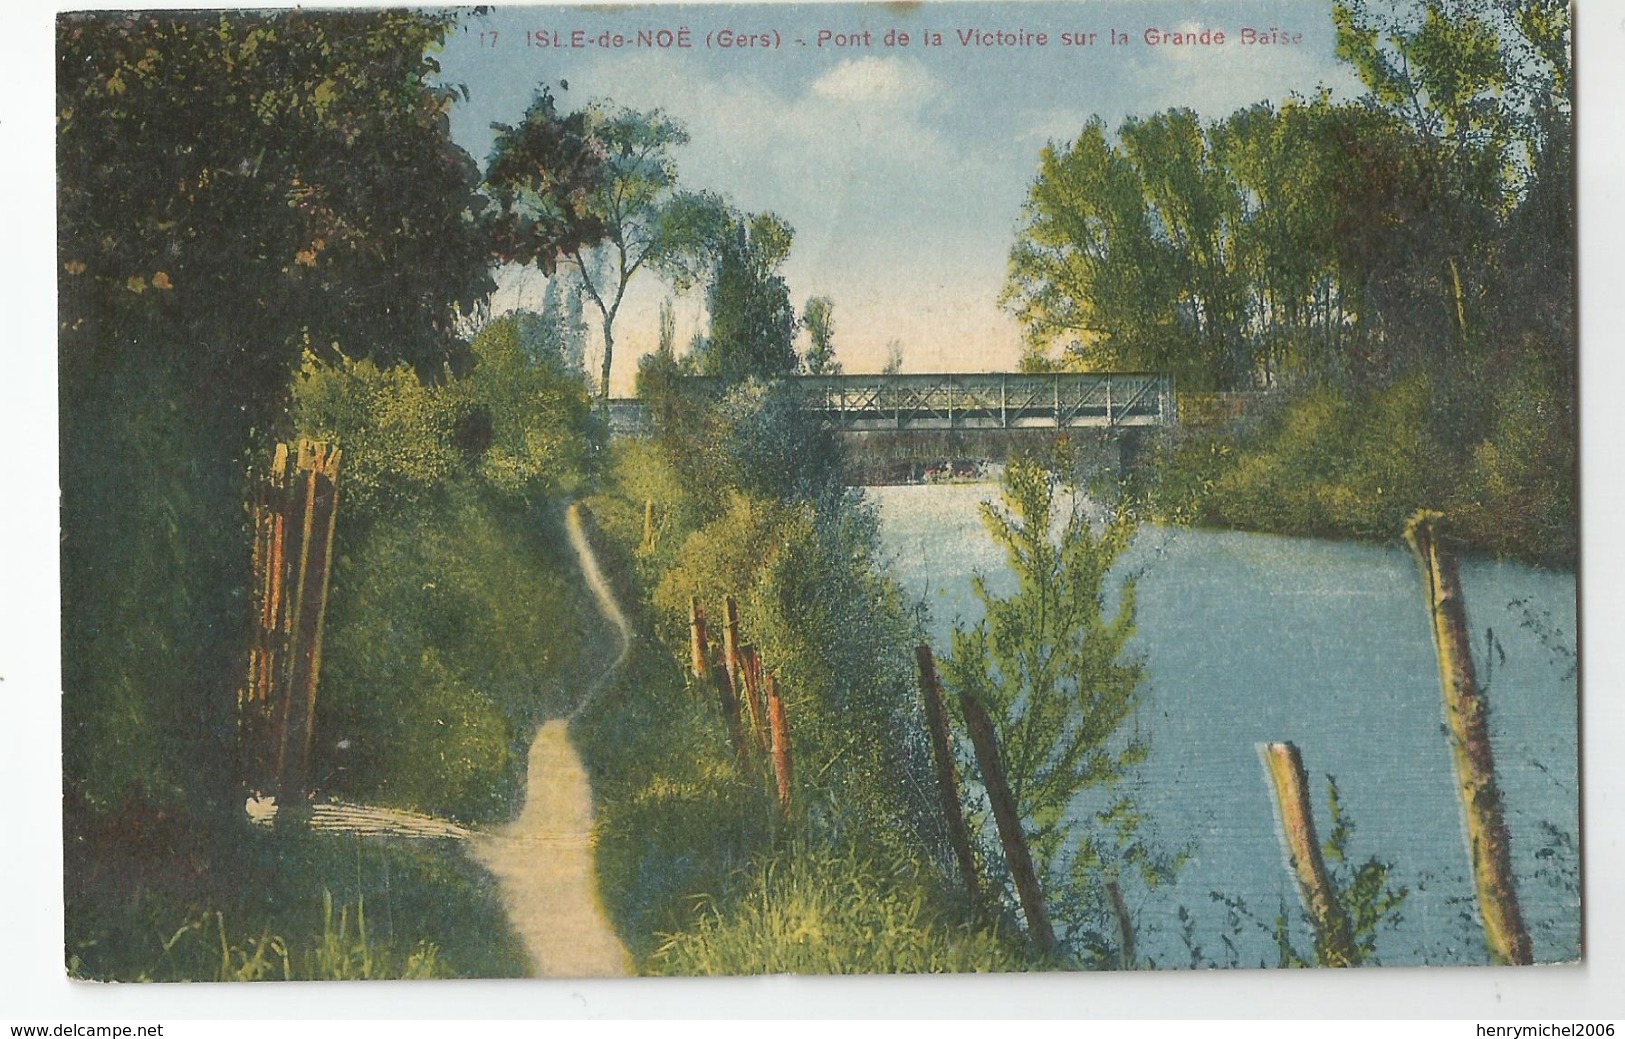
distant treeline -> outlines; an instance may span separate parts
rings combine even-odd
[[[1043,149],[1012,258],[1005,298],[1023,322],[1034,354],[1088,367],[1174,372],[1183,388],[1228,390],[1276,385],[1306,376],[1381,381],[1426,362],[1454,362],[1527,346],[1532,335],[1548,350],[1565,350],[1572,336],[1573,203],[1567,7],[1528,0],[1431,0],[1399,15],[1377,15],[1356,4],[1334,5],[1339,52],[1369,89],[1359,102],[1336,102],[1328,94],[1254,105],[1207,124],[1187,108],[1127,119],[1115,132],[1095,118],[1072,140]]]

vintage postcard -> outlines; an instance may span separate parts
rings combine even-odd
[[[1555,964],[1581,961],[1574,121],[1570,8],[1557,0],[1012,2],[61,12],[56,21],[66,971],[73,979],[146,981],[1159,970]]]

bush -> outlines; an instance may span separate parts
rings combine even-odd
[[[1520,556],[1546,565],[1573,566],[1578,551],[1576,493],[1577,478],[1572,393],[1534,363],[1516,366],[1495,396],[1491,431],[1473,445],[1464,478],[1450,501],[1451,516],[1459,533],[1499,554]]]
[[[1382,540],[1395,539],[1409,513],[1435,499],[1449,466],[1428,428],[1433,387],[1426,375],[1414,374],[1389,386],[1358,395],[1324,384],[1300,392],[1265,422],[1232,441],[1223,432],[1204,435],[1165,455],[1152,501],[1165,518],[1270,532]]]
[[[1162,446],[1149,494],[1154,511],[1166,520],[1291,534],[1393,541],[1416,508],[1442,508],[1451,516],[1453,528],[1473,549],[1544,565],[1573,567],[1577,550],[1575,423],[1572,384],[1537,344],[1506,357],[1451,373],[1415,372],[1387,386],[1356,392],[1324,384],[1300,391],[1260,424],[1198,434]]]
[[[316,774],[326,789],[348,796],[471,820],[500,820],[515,806],[523,788],[526,742],[542,720],[568,709],[579,692],[575,682],[600,637],[600,622],[568,574],[574,565],[549,538],[557,536],[557,517],[513,505],[464,484],[441,488],[435,499],[378,522],[337,560],[325,639]]]

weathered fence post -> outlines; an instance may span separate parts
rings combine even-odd
[[[725,618],[724,637],[724,661],[730,681],[736,691],[741,685],[739,658],[739,615],[737,603],[734,597],[726,596],[724,602]]]
[[[1477,687],[1457,561],[1438,536],[1442,514],[1422,509],[1406,525],[1404,536],[1418,565],[1427,602],[1459,792],[1462,801],[1479,908],[1488,951],[1493,962],[1505,964],[1531,964],[1532,948],[1517,897],[1502,801],[1494,773],[1493,755],[1487,727],[1487,709]]]
[[[655,504],[652,499],[646,499],[643,520],[643,530],[640,551],[645,554],[652,553],[656,547]]]
[[[341,452],[322,443],[300,440],[290,497],[290,519],[298,526],[299,550],[292,576],[288,649],[281,694],[278,757],[278,813],[304,804],[309,790],[310,761],[321,659],[321,645],[331,568],[338,495],[337,478]]]
[[[970,903],[974,907],[980,902],[980,886],[967,826],[961,809],[960,796],[949,730],[931,648],[924,643],[916,647],[919,681],[936,770],[939,799],[950,839],[967,891]]]
[[[748,749],[743,735],[739,702],[727,667],[719,662],[709,668],[712,682],[718,693],[719,703],[728,731],[731,745],[742,764],[748,761]]]
[[[770,752],[770,740],[767,721],[762,700],[762,670],[759,657],[753,645],[744,643],[740,648],[740,664],[743,682],[743,690],[751,720],[752,728],[760,749],[765,754]]]
[[[1316,951],[1323,965],[1337,967],[1357,966],[1361,958],[1354,942],[1351,922],[1330,881],[1315,831],[1306,777],[1298,749],[1290,742],[1269,743],[1262,748],[1262,755],[1271,779],[1289,862],[1297,880],[1302,902],[1311,919],[1316,935]]]
[[[704,613],[699,596],[692,596],[690,609],[691,629],[691,670],[695,678],[702,680],[706,678],[709,671],[707,659],[707,636]]]
[[[1029,935],[1036,948],[1044,955],[1053,955],[1056,945],[1055,936],[1044,905],[1042,891],[1030,856],[1017,806],[1004,775],[994,728],[986,710],[972,697],[961,691],[959,698],[994,816],[1004,854],[1028,924]]]
[[[791,804],[792,751],[785,707],[779,693],[777,679],[771,672],[765,672],[765,683],[771,740],[771,748],[778,799],[781,811],[788,814]]]

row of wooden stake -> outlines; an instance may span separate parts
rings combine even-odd
[[[1404,534],[1421,570],[1436,650],[1483,931],[1492,963],[1531,964],[1533,950],[1514,889],[1509,838],[1495,776],[1484,705],[1474,673],[1456,558],[1439,542],[1437,513],[1422,512],[1413,517]],[[1362,960],[1349,914],[1328,874],[1315,829],[1306,775],[1299,749],[1288,741],[1262,747],[1290,867],[1316,935],[1317,952],[1326,966],[1355,966]],[[961,693],[959,703],[993,815],[1002,851],[1035,949],[1051,955],[1057,946],[1016,803],[1005,779],[994,727],[984,708],[973,697]],[[951,737],[931,648],[920,644],[915,652],[941,807],[952,847],[972,905],[981,904],[982,894],[972,842],[962,810]],[[1121,962],[1126,966],[1134,964],[1134,931],[1121,888],[1109,881],[1106,893],[1119,930]]]
[[[337,512],[340,451],[317,441],[300,440],[293,451],[285,444],[277,444],[270,467],[258,478],[251,510],[253,533],[251,596],[252,621],[246,682],[239,692],[239,733],[245,781],[252,787],[275,790],[279,806],[301,806],[307,799],[324,624],[332,564],[334,532]]]
[[[792,748],[785,705],[776,674],[765,668],[755,645],[741,641],[737,601],[731,596],[724,601],[725,619],[720,661],[715,658],[715,648],[709,641],[705,613],[698,595],[690,601],[691,671],[698,682],[710,682],[716,690],[732,746],[741,763],[748,766],[752,759],[752,745],[770,761],[780,810],[788,815],[792,799]],[[750,718],[751,736],[746,736],[741,707],[741,699]]]

